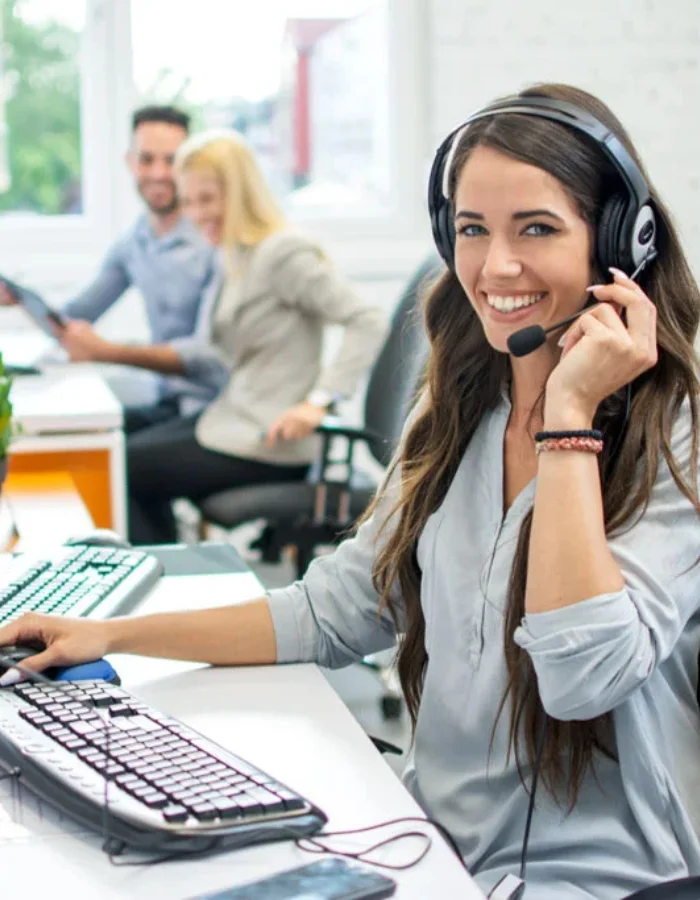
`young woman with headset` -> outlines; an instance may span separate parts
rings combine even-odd
[[[425,810],[453,834],[472,874],[490,896],[506,896],[506,881],[518,870],[526,822],[530,831],[526,896],[538,900],[617,900],[647,887],[700,872],[700,715],[696,696],[700,634],[700,506],[697,481],[698,417],[694,339],[700,316],[700,297],[670,217],[647,178],[626,132],[606,106],[585,92],[561,85],[541,85],[483,109],[449,136],[437,152],[429,187],[433,234],[448,268],[427,299],[425,316],[431,345],[426,384],[388,479],[356,535],[311,566],[303,581],[243,607],[97,623],[30,616],[0,630],[0,644],[40,638],[47,647],[29,663],[35,668],[90,659],[112,651],[195,659],[222,665],[310,660],[339,667],[400,640],[399,671],[416,734],[405,782]],[[521,337],[525,328],[548,334],[542,343]],[[533,812],[530,797],[537,773],[541,782]],[[552,327],[584,310],[566,329]]]

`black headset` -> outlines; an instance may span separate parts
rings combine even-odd
[[[453,160],[462,138],[473,122],[496,115],[513,114],[533,116],[560,123],[590,137],[610,161],[622,180],[623,192],[615,192],[606,200],[597,224],[596,257],[601,273],[607,273],[609,267],[614,266],[631,275],[655,252],[656,221],[648,186],[642,172],[618,138],[595,117],[569,102],[534,96],[516,96],[492,104],[474,113],[461,125],[450,133],[436,152],[429,178],[428,199],[432,232],[437,249],[449,268],[454,269],[455,234],[452,205],[449,198],[449,182]]]

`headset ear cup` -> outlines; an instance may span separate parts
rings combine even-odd
[[[625,198],[619,194],[615,194],[606,202],[601,215],[597,231],[597,259],[603,276],[607,274],[609,267],[613,266],[627,271],[629,267],[627,260],[621,258],[621,229],[627,205]]]
[[[450,201],[445,201],[440,211],[440,252],[450,269],[454,269],[455,237],[454,225]]]
[[[428,186],[428,201],[432,234],[438,252],[448,266],[453,268],[454,244],[454,237],[451,212],[449,200],[443,195],[443,168],[450,148],[453,135],[449,135],[438,150],[431,167]]]

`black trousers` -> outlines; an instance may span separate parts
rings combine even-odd
[[[176,525],[170,502],[178,498],[187,498],[196,501],[218,491],[262,483],[303,480],[309,470],[309,465],[289,466],[278,465],[226,455],[202,447],[195,438],[195,428],[198,417],[178,418],[142,428],[127,437],[128,500],[129,506],[129,536],[133,545],[171,543],[177,540]]]
[[[178,403],[176,399],[168,399],[149,406],[125,406],[123,413],[123,430],[126,435],[130,435],[145,428],[179,417]]]

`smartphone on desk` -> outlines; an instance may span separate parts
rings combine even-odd
[[[397,886],[394,880],[363,866],[352,864],[343,859],[333,858],[319,861],[265,878],[253,883],[198,897],[193,900],[379,900],[393,896]]]

